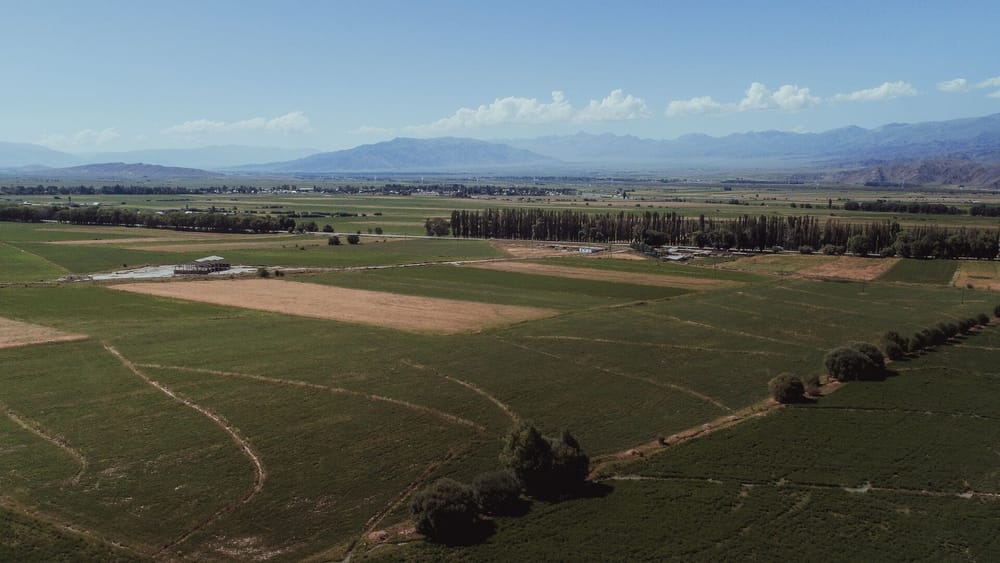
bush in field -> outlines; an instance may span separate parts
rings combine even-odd
[[[321,230],[325,233],[333,233],[334,229],[332,225],[328,224],[326,224]]]
[[[522,423],[511,430],[505,441],[500,457],[501,464],[513,473],[529,495],[537,497],[557,497],[568,493],[582,484],[586,478],[589,470],[589,458],[583,453],[574,437],[568,432],[564,432],[559,439],[543,436],[534,426]]]
[[[883,347],[886,357],[892,360],[898,360],[903,358],[909,349],[909,344],[908,340],[897,333],[893,331],[888,331],[883,337]]]
[[[846,247],[842,246],[834,245],[830,244],[826,244],[820,248],[820,252],[825,255],[842,255],[846,251]]]
[[[269,277],[270,273],[267,269],[266,267],[259,267],[257,271],[257,273],[258,277],[265,278]]]
[[[867,357],[872,363],[874,370],[865,375],[867,376],[876,376],[885,370],[885,357],[882,352],[877,346],[864,342],[859,342],[850,345],[855,349]]]
[[[867,256],[872,250],[872,246],[871,239],[865,235],[859,234],[850,237],[847,242],[847,251],[859,256]]]
[[[469,486],[448,478],[442,478],[415,494],[411,502],[411,511],[415,519],[417,531],[433,541],[447,543],[468,537],[477,523],[478,513],[473,491]]]
[[[782,373],[770,380],[768,385],[772,398],[776,401],[783,404],[799,402],[803,401],[805,392],[805,387],[800,378],[788,373]]]
[[[328,238],[328,245],[334,245],[332,246],[340,245],[341,243],[341,239],[336,235],[335,235]]]
[[[351,234],[347,235],[347,242],[352,245],[356,245],[360,243],[360,236],[356,234]]]
[[[869,357],[853,347],[843,346],[831,350],[823,360],[828,373],[834,378],[840,381],[848,381],[867,378],[876,368],[872,361]]]
[[[485,514],[497,515],[510,514],[517,508],[520,503],[521,484],[513,473],[507,470],[499,470],[479,474],[472,480],[472,486],[474,497],[479,508]]]
[[[981,313],[976,317],[977,323],[981,326],[987,326],[990,322],[990,317],[985,313]]]
[[[803,245],[799,247],[799,252],[802,254],[810,255],[814,253],[815,251],[814,247],[813,247],[809,245]]]

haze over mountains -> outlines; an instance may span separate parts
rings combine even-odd
[[[224,146],[73,155],[30,144],[0,143],[0,167],[18,175],[88,176],[118,173],[124,177],[208,177],[212,174],[184,169],[207,169],[232,173],[280,175],[373,172],[429,172],[576,171],[601,167],[617,170],[665,170],[706,162],[719,169],[744,168],[765,162],[785,169],[832,168],[858,168],[891,161],[937,160],[940,164],[924,167],[920,174],[933,176],[935,170],[950,178],[989,178],[1000,159],[1000,113],[983,117],[911,124],[889,124],[873,129],[847,127],[819,133],[801,133],[774,131],[740,133],[721,137],[687,135],[667,141],[608,134],[580,134],[493,142],[451,137],[423,139],[401,138],[340,151],[318,152],[308,149],[282,149],[262,147]],[[169,168],[123,168],[122,162],[147,162]],[[66,167],[109,162],[120,164],[72,169]],[[960,170],[974,163],[981,167],[974,172]],[[886,168],[890,177],[901,165]]]

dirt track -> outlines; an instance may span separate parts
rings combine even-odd
[[[470,331],[514,322],[551,316],[556,312],[547,309],[502,305],[403,295],[385,292],[350,289],[309,283],[261,279],[242,279],[238,280],[194,281],[155,283],[134,283],[109,286],[114,289],[164,297],[175,298],[293,315],[383,326],[404,330],[434,332],[448,334]]]
[[[508,262],[485,262],[465,265],[465,267],[471,267],[530,274],[579,279],[661,287],[668,287],[686,289],[715,289],[737,285],[732,282],[689,277],[654,274],[637,273],[546,264],[518,261]]]
[[[16,321],[0,317],[0,349],[52,342],[62,342],[86,339],[87,335],[63,332],[49,327]]]

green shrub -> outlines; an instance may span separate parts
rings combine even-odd
[[[501,464],[515,475],[529,495],[543,498],[560,496],[570,492],[581,485],[586,478],[589,470],[589,459],[582,451],[577,441],[569,432],[563,432],[559,440],[541,435],[535,427],[528,424],[522,423],[511,430],[505,441],[500,457]]]
[[[873,367],[873,371],[866,373],[865,376],[869,377],[878,375],[885,370],[885,357],[881,350],[876,346],[865,342],[859,342],[851,344],[851,346],[869,359]]]
[[[815,251],[814,247],[813,247],[809,245],[803,245],[799,247],[799,252],[802,254],[810,255],[814,253]]]
[[[848,381],[867,378],[876,368],[872,361],[869,357],[853,347],[843,346],[832,350],[825,356],[824,363],[830,376],[840,381]]]
[[[495,515],[509,514],[516,509],[520,501],[521,485],[515,475],[509,470],[498,470],[479,474],[473,479],[472,486],[474,497],[479,508],[483,513]]]
[[[977,323],[981,326],[986,326],[990,323],[990,319],[988,315],[985,313],[980,313],[977,317]]]
[[[446,543],[468,537],[479,518],[472,488],[449,478],[442,478],[415,494],[411,502],[411,511],[415,519],[417,531],[433,541]]]
[[[351,234],[347,235],[347,242],[351,245],[356,245],[360,243],[360,236],[356,234]]]
[[[783,404],[800,402],[804,399],[805,387],[800,378],[788,373],[783,373],[769,380],[768,387],[771,395],[774,400]]]

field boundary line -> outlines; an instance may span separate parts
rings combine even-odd
[[[80,451],[73,447],[62,437],[48,430],[40,424],[25,417],[15,412],[4,403],[0,401],[0,408],[10,420],[27,431],[54,445],[62,450],[77,461],[80,467],[76,474],[67,481],[74,485],[79,484],[81,477],[86,471],[89,464],[86,458]]]
[[[201,406],[186,398],[180,396],[165,386],[149,377],[140,370],[138,366],[125,357],[115,348],[105,343],[104,348],[115,357],[128,369],[147,383],[176,401],[202,414],[225,431],[251,461],[254,468],[254,481],[251,489],[238,499],[230,503],[159,549],[154,555],[159,555],[185,541],[196,532],[217,521],[224,516],[234,511],[240,506],[245,504],[262,491],[267,477],[267,473],[258,453],[254,449],[248,440],[242,436],[238,429],[224,420],[221,416],[206,408]]]
[[[577,365],[594,369],[607,374],[646,383],[653,386],[673,390],[680,393],[689,395],[699,400],[709,403],[726,412],[732,413],[734,409],[714,398],[686,386],[670,382],[662,381],[646,377],[624,373],[597,365],[587,363],[574,359],[567,360],[565,357],[545,351],[535,349],[500,337],[495,337],[500,341],[525,350],[546,355],[562,361],[568,361]]]
[[[649,476],[638,474],[626,474],[622,475],[614,475],[599,479],[598,481],[657,481],[666,482],[723,484],[727,482],[734,482],[747,487],[757,487],[786,488],[808,490],[837,490],[854,494],[864,494],[868,492],[876,492],[903,495],[942,498],[959,498],[968,500],[975,498],[996,501],[1000,501],[1000,493],[987,492],[968,490],[962,492],[892,487],[878,487],[866,482],[859,487],[851,487],[840,485],[817,483],[806,483],[794,482],[783,479],[779,481],[769,481],[738,478],[698,477],[670,476]]]
[[[76,525],[64,522],[56,517],[21,503],[16,500],[6,496],[0,496],[0,506],[10,511],[70,533],[137,555],[148,556],[149,552],[125,544],[119,541],[110,539],[95,532]]]
[[[608,477],[600,477],[606,467],[619,463],[625,463],[636,458],[661,452],[688,442],[737,425],[750,420],[766,416],[784,407],[773,400],[768,399],[744,408],[732,414],[718,418],[710,422],[679,431],[665,437],[662,444],[657,441],[649,442],[615,453],[596,456],[592,458],[592,465],[588,479],[600,482]]]
[[[742,331],[724,328],[696,321],[685,319],[672,315],[657,315],[653,313],[642,313],[655,318],[670,320],[681,324],[685,324],[720,332],[738,335],[744,337],[767,341],[779,344],[783,346],[795,346],[817,350],[821,350],[821,348],[798,342],[778,339]]]
[[[972,412],[957,412],[939,411],[923,409],[913,409],[873,407],[835,406],[817,406],[804,409],[800,407],[791,406],[788,408],[798,409],[804,411],[819,411],[823,410],[830,411],[860,412],[869,413],[886,413],[910,415],[933,416],[939,416],[955,418],[968,418],[984,420],[1000,420],[1000,417],[979,414]]]
[[[669,344],[663,343],[630,341],[600,338],[559,335],[543,335],[537,336],[525,335],[518,338],[537,340],[558,340],[591,342],[605,344],[648,347],[667,349],[689,350],[693,351],[717,353],[791,357],[787,354],[767,351],[751,350],[734,350],[685,345]]]
[[[410,367],[423,371],[429,371],[434,374],[467,388],[475,393],[480,395],[496,405],[502,411],[515,423],[518,423],[521,419],[513,410],[510,406],[504,403],[488,392],[475,384],[447,375],[435,368],[404,359],[400,362]]]
[[[474,429],[483,433],[487,432],[485,427],[473,421],[440,410],[406,401],[385,396],[365,393],[344,388],[330,386],[303,381],[299,381],[235,372],[190,367],[143,363],[138,366],[148,368],[174,370],[195,373],[200,373],[224,377],[246,379],[274,385],[279,385],[330,392],[331,393],[359,397],[376,402],[383,402],[431,415],[449,422]]]

